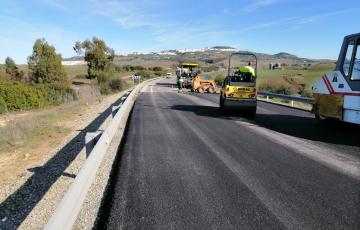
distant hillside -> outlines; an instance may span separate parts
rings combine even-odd
[[[82,56],[72,56],[74,57],[67,58],[63,58],[62,61],[84,61],[84,57]]]
[[[235,48],[228,46],[215,46],[211,48],[214,49],[221,49],[219,50],[223,49],[226,50],[227,49],[231,50],[235,49]]]
[[[300,58],[296,56],[285,52],[279,52],[281,53],[274,54],[273,57],[277,58],[292,59],[298,59]]]
[[[145,66],[161,66],[167,68],[176,65],[181,62],[195,62],[203,66],[216,65],[224,69],[227,65],[229,55],[237,49],[229,46],[215,46],[211,48],[187,50],[181,51],[173,49],[171,50],[165,50],[160,52],[140,53],[135,52],[127,55],[117,55],[115,58],[115,63],[118,64],[144,65]],[[255,53],[261,66],[266,67],[271,63],[279,63],[289,65],[297,65],[302,64],[305,62],[311,63],[320,62],[335,62],[332,60],[320,60],[304,58],[285,52],[279,52],[281,53],[273,54]],[[65,61],[83,61],[85,57],[78,56],[62,59]]]

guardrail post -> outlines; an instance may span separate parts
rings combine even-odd
[[[112,118],[114,118],[114,116],[115,116],[117,112],[120,108],[126,99],[127,97],[130,93],[131,92],[128,92],[124,95],[127,95],[120,98],[121,101],[119,105],[113,106],[112,107]]]
[[[114,117],[121,106],[122,104],[121,102],[120,104],[116,106],[112,106],[112,118],[114,118]]]
[[[87,132],[85,136],[85,143],[86,153],[86,157],[88,157],[93,149],[97,142],[100,138],[103,131],[97,131],[95,132]]]
[[[294,102],[295,101],[291,100],[291,107],[294,107]]]

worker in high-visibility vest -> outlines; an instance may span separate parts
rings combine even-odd
[[[254,68],[253,69],[252,65],[250,61],[247,66],[243,66],[239,68],[238,72],[245,73],[252,73],[250,74],[254,77],[256,77],[255,74],[256,76]]]

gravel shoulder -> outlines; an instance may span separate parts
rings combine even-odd
[[[102,129],[107,125],[111,111],[111,105],[119,99],[125,92],[121,92],[105,97],[98,97],[90,102],[80,101],[49,109],[48,111],[28,112],[33,115],[37,113],[48,113],[59,114],[65,108],[72,111],[65,119],[60,119],[57,121],[59,126],[65,127],[69,130],[60,136],[49,137],[41,144],[16,150],[12,153],[8,154],[0,154],[0,168],[2,176],[0,180],[1,189],[0,194],[0,229],[41,229],[48,219],[65,192],[76,176],[86,158],[86,154],[84,146],[84,137],[86,132]]]

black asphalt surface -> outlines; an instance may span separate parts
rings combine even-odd
[[[222,116],[216,106],[218,95],[200,94],[179,94],[171,87],[170,80],[165,80],[151,87],[138,98],[133,111],[124,143],[119,154],[118,168],[112,178],[113,190],[102,210],[107,213],[98,228],[119,229],[360,229],[360,178],[323,162],[321,157],[329,151],[335,151],[341,159],[349,157],[356,163],[360,162],[360,127],[340,123],[326,122],[317,122],[310,113],[275,105],[259,102],[257,115],[254,119],[244,118],[240,116]],[[317,161],[310,154],[317,154],[309,150],[309,156],[300,153],[290,145],[286,146],[261,134],[257,127],[263,130],[277,133],[284,134],[325,150]]]

